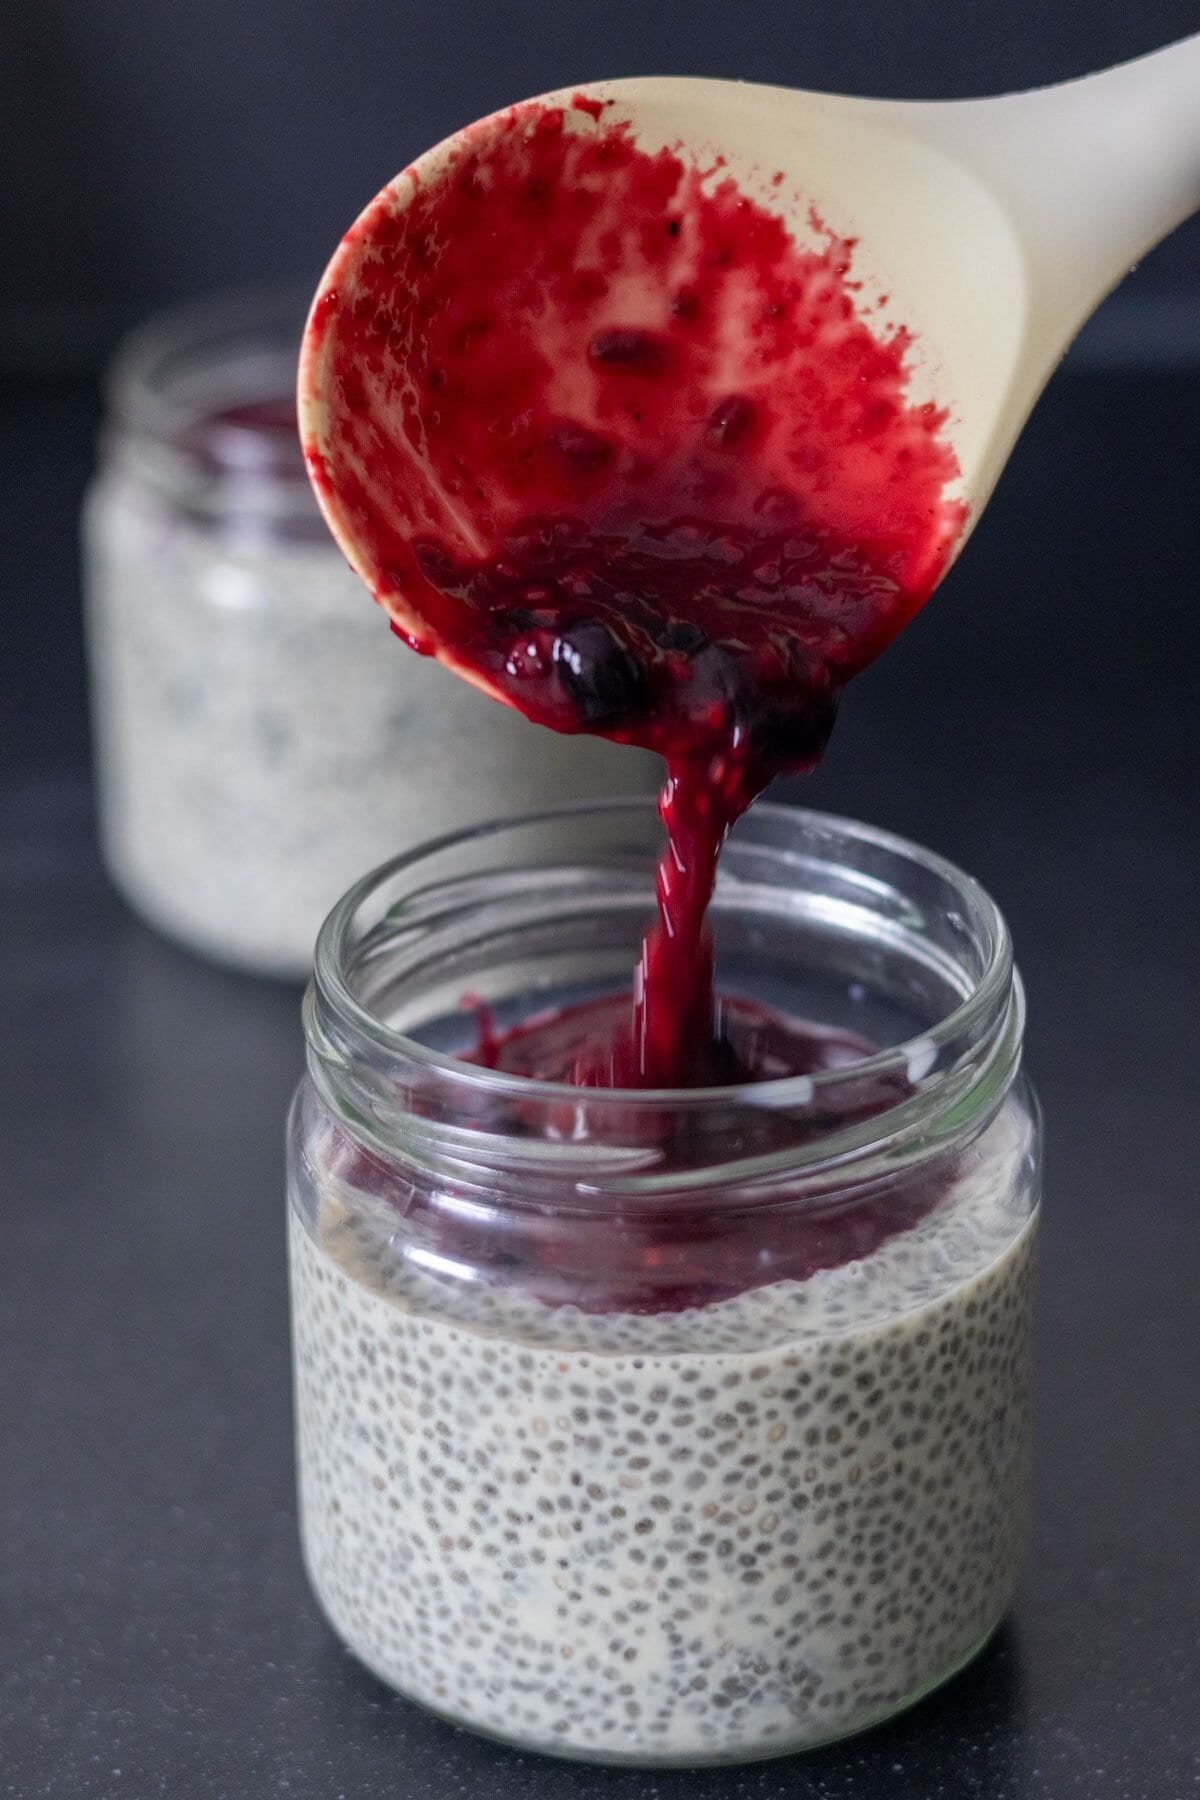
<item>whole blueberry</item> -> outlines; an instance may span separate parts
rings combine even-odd
[[[824,681],[814,679],[795,688],[762,696],[751,724],[751,738],[758,752],[780,769],[802,769],[817,759],[824,749],[833,728],[840,696],[837,690]]]
[[[561,682],[583,722],[590,725],[611,724],[638,710],[644,698],[646,672],[608,626],[594,620],[570,627],[555,640],[553,656]]]
[[[745,722],[754,711],[755,698],[749,672],[744,666],[744,660],[734,649],[719,643],[709,643],[692,655],[690,667],[689,692],[702,707],[718,701],[725,705],[732,717]]]

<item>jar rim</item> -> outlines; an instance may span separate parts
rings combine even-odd
[[[461,1092],[557,1105],[586,1098],[589,1109],[669,1108],[686,1110],[732,1102],[764,1109],[809,1105],[815,1096],[832,1094],[851,1077],[857,1082],[902,1073],[917,1085],[955,1044],[975,1044],[999,1027],[1016,1000],[1015,1041],[1019,1050],[1025,1009],[1008,926],[998,906],[979,882],[948,859],[896,833],[835,814],[780,803],[758,802],[749,816],[762,825],[786,822],[794,829],[833,834],[913,863],[946,883],[972,910],[987,935],[986,965],[957,1006],[910,1038],[846,1067],[795,1076],[701,1088],[587,1088],[486,1068],[435,1049],[377,1017],[354,993],[345,974],[356,916],[375,891],[441,853],[496,838],[506,832],[599,814],[645,813],[655,802],[644,797],[617,796],[609,799],[576,801],[476,825],[426,841],[380,865],[360,878],[332,908],[319,931],[305,1010],[306,1031],[312,1044],[328,1042],[330,1027],[344,1048],[356,1039],[418,1071],[457,1084]]]
[[[295,366],[309,297],[302,283],[271,283],[227,290],[176,305],[152,316],[126,334],[109,366],[104,389],[106,413],[100,439],[106,458],[205,526],[258,534],[265,530],[319,543],[334,551],[308,481],[295,415]]]

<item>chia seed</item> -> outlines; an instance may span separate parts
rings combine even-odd
[[[720,1762],[791,1750],[844,1735],[901,1708],[969,1659],[1005,1613],[1023,1554],[1028,1493],[1031,1278],[1035,1224],[1011,1202],[1021,1128],[1001,1113],[963,1176],[932,1213],[861,1261],[688,1310],[648,1314],[586,1313],[507,1288],[435,1278],[398,1255],[391,1209],[326,1175],[311,1229],[292,1208],[290,1230],[302,1531],[309,1576],[333,1627],[378,1677],[466,1726],[548,1751],[633,1763]],[[591,1410],[619,1391],[623,1406],[596,1437],[578,1434],[532,1464],[520,1444],[557,1415],[564,1386]],[[707,1434],[717,1491],[737,1494],[715,1507],[674,1470]],[[607,1497],[629,1479],[631,1442],[655,1495],[627,1508]],[[552,1525],[553,1556],[535,1554],[568,1485],[577,1532]],[[740,1387],[736,1435],[725,1437],[729,1389]],[[460,1504],[472,1518],[469,1538],[452,1522]],[[905,1428],[918,1395],[921,1436]],[[649,1437],[647,1414],[669,1427]],[[847,1407],[859,1423],[846,1441]]]

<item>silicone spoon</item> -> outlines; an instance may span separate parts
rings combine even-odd
[[[982,511],[1025,420],[1059,358],[1087,316],[1141,255],[1200,205],[1200,38],[1200,33],[1163,50],[1086,78],[1025,93],[967,101],[920,103],[876,101],[717,80],[657,77],[599,82],[546,97],[541,103],[575,105],[580,130],[591,122],[578,99],[605,104],[605,121],[627,122],[641,148],[685,145],[703,165],[719,156],[741,189],[782,215],[798,240],[812,235],[814,211],[833,230],[856,239],[855,271],[913,333],[913,392],[948,409],[946,432],[958,459],[967,514],[958,549]],[[358,260],[371,249],[370,236],[350,231],[322,279],[302,349],[299,390],[300,427],[309,452],[321,453],[330,368],[319,320],[322,297],[332,289],[352,303]],[[417,185],[435,181],[461,141],[458,135],[433,148],[390,184],[391,205],[403,208]],[[338,493],[325,486],[318,498],[348,560],[369,582],[370,571]],[[475,152],[505,114],[468,128]]]

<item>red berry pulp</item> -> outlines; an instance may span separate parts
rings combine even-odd
[[[643,149],[597,100],[566,107],[526,104],[468,131],[435,175],[410,175],[375,201],[349,235],[310,324],[310,367],[320,370],[322,426],[304,447],[314,484],[399,634],[542,724],[652,748],[667,760],[662,812],[669,840],[658,874],[659,924],[646,937],[631,1009],[591,1021],[603,1039],[579,1065],[582,1079],[648,1087],[704,1085],[757,1072],[732,1060],[717,1028],[706,912],[721,844],[731,825],[773,776],[810,767],[828,739],[842,687],[912,618],[942,574],[964,522],[942,411],[909,399],[910,334],[878,323],[852,273],[854,243],[813,224],[803,245],[719,165],[703,169],[678,148]]]

